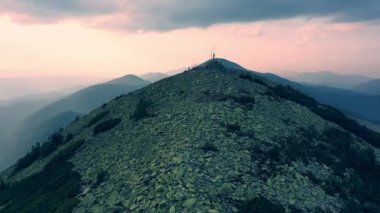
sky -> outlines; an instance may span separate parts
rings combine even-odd
[[[95,76],[114,77],[132,73],[162,72],[179,69],[195,65],[208,59],[212,50],[215,49],[217,56],[228,59],[252,70],[276,73],[282,75],[297,72],[332,71],[344,74],[359,74],[380,77],[380,1],[376,0],[236,0],[141,0],[137,1],[126,0],[0,0],[0,78],[38,76]]]

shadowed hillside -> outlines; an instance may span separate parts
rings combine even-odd
[[[88,87],[72,94],[44,107],[28,117],[23,121],[23,125],[16,130],[10,140],[14,143],[13,155],[15,160],[21,155],[26,153],[26,151],[30,149],[30,147],[38,142],[45,141],[48,137],[61,128],[66,126],[73,121],[77,117],[86,114],[105,103],[118,96],[135,90],[144,87],[150,83],[134,75],[128,75],[102,84],[100,84]]]

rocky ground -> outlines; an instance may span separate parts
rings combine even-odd
[[[79,204],[74,208],[73,212],[202,212],[250,212],[256,209],[280,212],[341,212],[353,203],[361,208],[364,204],[364,200],[353,194],[356,189],[348,183],[355,181],[361,186],[366,186],[367,179],[357,167],[336,151],[342,146],[333,142],[343,139],[350,142],[344,149],[357,150],[359,157],[362,152],[374,152],[375,148],[358,137],[348,133],[339,126],[323,119],[304,106],[275,96],[271,91],[274,84],[241,70],[224,68],[222,64],[211,62],[203,66],[163,80],[113,101],[98,109],[66,128],[61,134],[75,134],[73,141],[84,139],[86,142],[69,161],[73,163],[75,169],[81,176],[81,194],[77,196]],[[109,112],[98,122],[121,118],[121,122],[110,130],[94,135],[94,125],[88,127],[89,121],[97,115],[105,111]],[[42,169],[53,155],[48,158],[36,162],[26,169],[14,175],[2,175],[7,182],[17,181]],[[373,209],[377,209],[376,202],[370,200],[366,203]]]

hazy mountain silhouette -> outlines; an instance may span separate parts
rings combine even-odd
[[[1,174],[0,202],[3,212],[51,212],[55,211],[74,212],[256,212],[376,212],[380,205],[380,166],[374,150],[380,148],[380,135],[359,125],[334,108],[322,104],[290,87],[280,85],[247,70],[230,68],[217,60],[211,60],[201,66],[155,83],[113,100],[73,123],[52,137],[49,142],[36,147],[13,167]]]
[[[168,74],[157,72],[153,73],[148,73],[138,76],[141,78],[147,81],[151,82],[155,82],[165,78],[169,76]]]
[[[131,75],[126,75],[122,77],[112,80],[106,83],[107,84],[119,84],[123,85],[134,86],[139,87],[149,85],[147,84],[151,83],[135,75],[133,75],[129,74]]]
[[[290,76],[286,76],[287,79],[300,83],[307,84],[326,86],[331,87],[345,89],[351,89],[356,86],[363,83],[373,79],[373,78],[365,76],[359,75],[345,75],[327,71],[322,71],[324,72],[316,72],[302,73]]]
[[[15,144],[14,153],[15,159],[26,152],[34,144],[45,140],[52,134],[60,128],[64,127],[74,120],[78,116],[86,114],[117,96],[130,92],[143,87],[150,83],[133,75],[128,75],[102,84],[94,85],[81,90],[70,95],[46,106],[42,108],[24,120],[22,125],[15,131],[11,140]]]
[[[85,76],[81,76],[67,77],[63,76],[51,77],[45,77],[39,76],[37,77],[29,77],[7,78],[0,78],[0,101],[8,101],[14,99],[23,99],[27,96],[39,95],[43,93],[62,92],[73,92],[93,84],[104,81],[105,80],[99,77]]]
[[[358,85],[353,88],[354,90],[368,95],[380,95],[380,79],[377,79],[369,81]]]
[[[0,166],[0,170],[4,168],[14,162],[16,158],[12,153],[13,148],[12,133],[17,130],[25,119],[37,111],[41,108],[63,97],[65,94],[55,93],[47,93],[49,94],[44,94],[29,96],[15,100],[4,102],[0,105]]]

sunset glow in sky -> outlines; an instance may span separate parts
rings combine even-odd
[[[163,72],[194,65],[208,59],[214,45],[218,56],[234,61],[252,70],[282,74],[291,72],[332,71],[349,74],[353,73],[380,77],[380,2],[372,0],[354,1],[337,1],[317,0],[313,1],[285,0],[280,3],[276,0],[262,1],[254,0],[249,2],[242,0],[233,1],[221,0],[202,1],[166,0],[144,0],[137,2],[130,0],[115,0],[111,1],[91,0],[44,1],[6,0],[0,2],[0,77],[32,76],[91,75],[113,77],[130,73]]]

